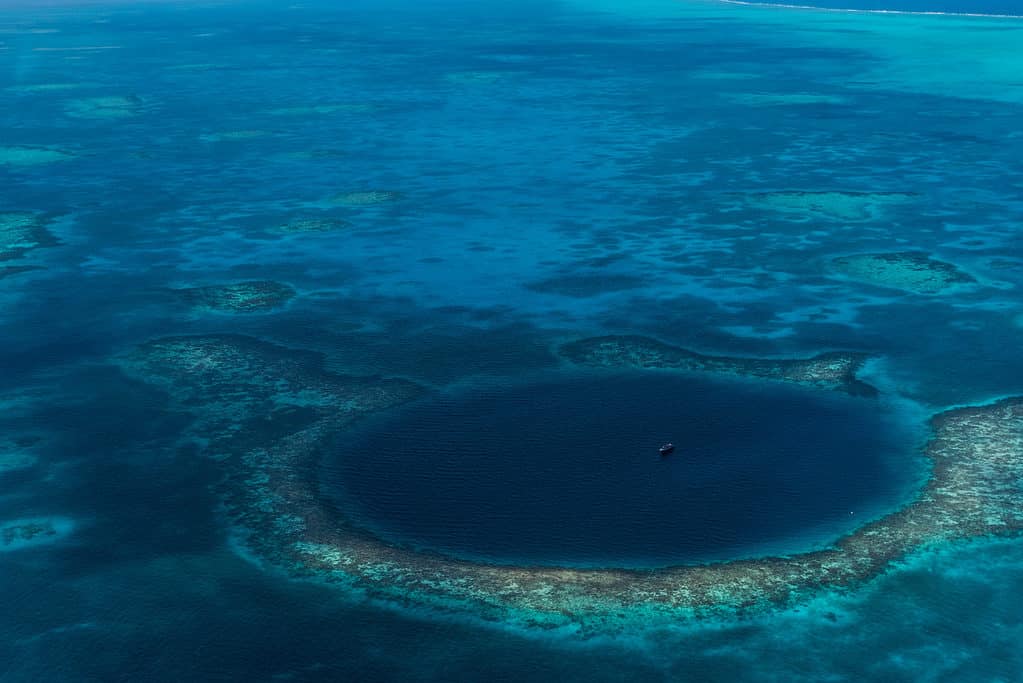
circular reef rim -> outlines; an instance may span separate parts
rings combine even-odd
[[[230,519],[246,532],[244,544],[255,556],[289,576],[323,580],[370,597],[403,606],[428,607],[531,630],[566,629],[585,637],[703,618],[733,618],[803,603],[828,591],[849,591],[879,576],[910,555],[934,545],[989,536],[1019,536],[1023,530],[1023,397],[1008,397],[989,404],[948,409],[929,418],[931,436],[923,450],[930,463],[929,479],[904,507],[857,528],[828,547],[799,554],[645,570],[486,565],[391,546],[339,519],[318,491],[318,463],[325,445],[360,418],[422,396],[427,390],[408,380],[342,375],[325,370],[322,356],[236,334],[157,338],[115,359],[125,373],[164,388],[173,403],[193,413],[189,435],[202,445],[202,453],[221,462],[225,475],[219,491]],[[644,337],[613,336],[583,339],[560,346],[562,359],[582,367],[645,368],[691,372],[716,372],[870,395],[878,392],[855,377],[868,356],[858,353],[832,352],[805,359],[740,358],[703,355]]]

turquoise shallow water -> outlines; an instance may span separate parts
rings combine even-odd
[[[404,378],[445,396],[485,390],[512,396],[528,379],[566,370],[559,344],[595,334],[639,334],[712,355],[801,358],[837,348],[874,355],[861,377],[881,391],[877,406],[923,442],[927,415],[944,408],[1023,393],[1020,226],[1023,146],[1023,21],[1008,19],[838,13],[693,2],[593,0],[518,3],[358,1],[343,4],[5,4],[0,10],[0,509],[0,681],[283,680],[1017,681],[1023,676],[1023,545],[1016,539],[936,547],[859,589],[756,618],[712,620],[589,640],[368,600],[344,589],[289,579],[261,563],[226,517],[218,491],[227,470],[193,431],[202,405],[170,401],[177,387],[123,374],[116,359],[147,340],[171,335],[236,333],[322,354],[331,372]],[[853,254],[923,252],[967,275],[954,287],[929,289],[904,273],[842,272],[832,259]],[[252,281],[282,282],[294,296],[238,312],[203,288]],[[862,469],[837,470],[873,493],[883,470],[872,451]],[[639,409],[623,438],[660,428],[656,412]],[[454,410],[430,418],[467,438]],[[616,513],[584,488],[573,489],[603,516]],[[287,419],[300,424],[302,396],[292,397]],[[911,456],[897,474],[910,479],[921,463]],[[285,425],[246,424],[254,437]],[[215,358],[189,360],[200,375]],[[820,390],[821,402],[851,400]]]
[[[1023,16],[1023,5],[1017,0],[981,0],[977,2],[962,3],[956,0],[856,0],[851,2],[847,0],[820,0],[812,2],[765,2],[764,5],[813,7],[827,10],[832,9],[865,12],[906,12],[926,14],[936,14],[940,13],[1006,16]]]

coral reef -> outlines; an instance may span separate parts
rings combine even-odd
[[[276,116],[300,116],[319,115],[339,113],[369,113],[375,110],[374,105],[362,103],[335,103],[333,104],[315,104],[274,108],[267,111],[268,114]]]
[[[1,280],[7,277],[21,273],[43,269],[39,266],[33,266],[23,265],[21,266],[0,266],[0,280]]]
[[[561,355],[577,364],[598,367],[620,368],[624,367],[673,369],[722,373],[841,389],[850,393],[870,395],[876,394],[876,389],[856,378],[856,373],[869,356],[861,353],[841,352],[824,353],[809,359],[774,359],[710,356],[665,344],[653,339],[637,336],[606,336],[579,340],[563,345],[560,350]]]
[[[194,306],[219,311],[238,313],[251,313],[268,311],[282,306],[297,294],[289,285],[273,281],[249,281],[239,283],[189,288],[178,290],[186,302]]]
[[[12,166],[29,166],[45,164],[75,158],[71,153],[47,147],[23,146],[0,146],[0,164]]]
[[[325,232],[329,232],[341,230],[352,226],[349,222],[340,218],[328,217],[298,217],[286,221],[271,228],[270,232],[277,234],[291,234]]]
[[[25,84],[9,86],[4,90],[20,95],[55,92],[75,89],[83,87],[86,84],[71,82],[54,82],[52,83],[45,83]]]
[[[207,133],[200,135],[199,138],[202,142],[212,143],[221,142],[233,142],[242,141],[260,138],[270,135],[268,131],[248,129],[250,130],[238,130]]]
[[[734,94],[726,94],[725,98],[733,102],[748,106],[773,106],[819,104],[843,105],[849,102],[848,98],[837,95],[810,93],[738,93]]]
[[[786,557],[769,557],[650,570],[592,569],[485,565],[389,545],[339,517],[335,507],[321,498],[316,471],[321,452],[354,420],[420,396],[424,389],[404,380],[344,376],[325,371],[320,356],[240,336],[199,336],[153,340],[118,360],[124,372],[163,387],[180,407],[194,414],[191,436],[226,469],[221,492],[232,520],[249,531],[247,544],[266,561],[298,577],[318,578],[400,603],[466,610],[480,618],[506,621],[530,628],[571,627],[584,634],[614,633],[635,624],[672,623],[681,619],[741,614],[807,600],[823,590],[848,590],[882,573],[907,554],[933,544],[979,536],[1017,534],[1023,531],[1023,398],[1010,398],[989,405],[951,410],[932,418],[933,435],[925,450],[933,466],[928,481],[904,508],[867,524],[828,548]],[[569,356],[609,367],[661,367],[652,361],[697,364],[697,368],[839,387],[854,372],[855,358],[834,357],[832,361],[756,361],[699,356],[637,338],[613,337],[566,345]]]
[[[73,99],[66,103],[64,111],[67,116],[74,118],[102,120],[121,119],[133,117],[141,113],[144,103],[142,99],[136,95],[120,96],[114,95]]]
[[[25,548],[52,543],[69,534],[74,529],[75,525],[71,519],[53,516],[0,521],[0,553],[15,551]]]
[[[27,451],[15,448],[11,448],[5,445],[0,445],[0,475],[5,473],[29,468],[35,465],[38,460],[36,456]]]
[[[57,533],[52,524],[44,521],[45,522],[30,522],[22,524],[4,526],[0,532],[0,542],[5,546],[11,545],[17,541],[30,541],[35,539],[40,536],[51,536]]]
[[[382,190],[370,190],[366,191],[351,191],[338,193],[331,198],[332,203],[345,206],[364,206],[380,204],[396,201],[402,196],[399,192]]]
[[[464,71],[445,74],[444,80],[451,84],[464,85],[485,85],[497,83],[505,80],[510,73],[501,71],[497,71],[475,70],[476,71]]]
[[[879,286],[901,289],[920,294],[937,294],[946,289],[956,285],[976,283],[975,279],[952,264],[930,258],[925,252],[906,252],[858,254],[833,258],[831,264],[834,270],[852,279]]]
[[[6,261],[21,258],[34,249],[58,245],[58,241],[47,228],[48,221],[40,215],[27,212],[0,213],[0,261]],[[13,266],[23,270],[29,267]]]
[[[753,208],[774,211],[805,219],[823,219],[841,222],[863,222],[883,217],[888,208],[911,201],[917,197],[913,194],[901,192],[788,191],[757,192],[741,195],[747,205]]]

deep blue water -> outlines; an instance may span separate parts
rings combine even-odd
[[[477,521],[451,550],[515,561],[679,560],[699,554],[824,542],[858,517],[898,499],[919,465],[901,445],[917,446],[928,415],[943,408],[1023,393],[1020,217],[1023,213],[1023,22],[1013,20],[849,14],[660,0],[459,1],[357,0],[341,3],[2,3],[0,21],[0,211],[44,215],[58,244],[15,255],[28,241],[4,235],[0,251],[0,524],[49,519],[62,531],[33,545],[0,544],[0,681],[599,681],[1000,683],[1023,680],[1023,544],[1017,539],[934,548],[861,589],[759,619],[713,621],[595,641],[369,601],[338,586],[288,579],[246,553],[217,493],[225,466],[186,435],[196,416],[171,404],[166,387],[126,377],[113,358],[147,340],[170,335],[232,332],[322,353],[331,372],[408,378],[441,396],[366,422],[344,463],[367,465],[339,479],[364,484],[362,506],[390,489],[400,502],[364,517],[404,541],[454,546],[440,492]],[[709,379],[615,378],[631,390],[596,404],[612,379],[575,379],[539,390],[523,383],[559,369],[558,344],[594,334],[639,334],[711,354],[780,357],[843,349],[874,354],[865,379],[882,390],[880,402],[748,385],[724,395]],[[836,276],[826,265],[839,254],[923,250],[972,274],[978,284],[928,296]],[[913,201],[852,218],[770,210],[746,196],[776,190],[913,193]],[[193,308],[174,289],[250,280],[280,279],[299,293],[280,310],[241,316]],[[885,8],[1002,13],[1020,8],[994,2],[892,0]],[[344,230],[284,236],[274,229],[295,216],[345,220]],[[338,192],[393,190],[401,199],[372,207],[337,204]],[[719,414],[752,392],[768,392],[770,400],[742,401],[742,430]],[[651,450],[668,438],[684,446],[664,462]],[[651,393],[675,395],[680,383],[687,400],[646,403]],[[734,521],[742,506],[779,513]],[[526,438],[542,446],[495,459]],[[406,437],[444,450],[409,451]]]
[[[337,445],[337,455],[328,460],[325,488],[339,494],[341,506],[383,537],[459,556],[506,563],[614,566],[658,566],[819,547],[866,521],[879,510],[896,506],[914,480],[914,439],[875,401],[814,390],[652,373],[605,376],[555,376],[507,389],[477,389],[434,398],[387,418],[373,420]],[[677,444],[677,453],[661,458],[657,447],[668,440]]]

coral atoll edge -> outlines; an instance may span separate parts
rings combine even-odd
[[[194,415],[189,434],[205,455],[219,460],[225,471],[220,493],[233,523],[246,532],[244,543],[256,557],[292,576],[322,579],[399,604],[450,610],[526,628],[567,628],[587,634],[614,633],[639,620],[647,624],[755,613],[805,602],[827,590],[850,590],[878,576],[911,553],[939,543],[988,536],[1016,535],[1023,531],[1023,507],[1019,506],[1023,467],[1023,397],[1006,398],[990,404],[949,410],[931,417],[931,436],[924,449],[931,468],[927,481],[905,506],[837,540],[831,547],[801,554],[642,570],[507,566],[474,563],[388,544],[345,520],[319,492],[318,463],[329,443],[356,420],[424,395],[426,389],[408,380],[342,375],[325,370],[321,356],[244,336],[214,335],[164,338],[148,342],[118,358],[119,365],[132,376],[164,388],[178,407]],[[806,359],[753,359],[698,354],[643,337],[619,336],[584,339],[566,344],[558,351],[568,362],[587,367],[673,369],[678,371],[722,373],[862,393],[873,389],[855,377],[867,357],[856,353],[833,352]]]

